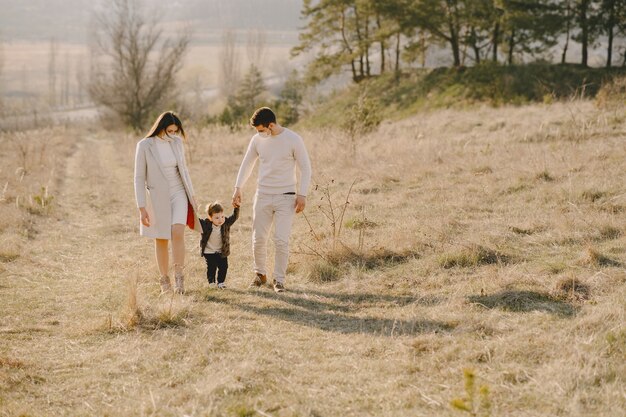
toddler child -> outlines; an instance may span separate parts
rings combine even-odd
[[[202,229],[201,242],[200,240],[201,255],[205,258],[207,266],[207,278],[209,283],[209,287],[215,288],[216,284],[216,270],[217,272],[217,288],[222,289],[226,289],[225,282],[228,266],[228,257],[230,253],[230,228],[239,216],[239,207],[235,207],[233,213],[230,217],[226,218],[224,214],[224,209],[219,202],[210,203],[206,208],[208,219],[199,219]]]

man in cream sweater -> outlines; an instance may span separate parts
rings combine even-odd
[[[251,174],[258,158],[259,162],[257,188],[253,206],[253,228],[252,239],[255,277],[250,287],[259,287],[267,282],[266,260],[267,256],[267,244],[272,224],[276,224],[273,239],[275,247],[275,262],[273,280],[273,287],[276,292],[283,292],[289,252],[289,241],[294,215],[304,210],[306,203],[306,197],[311,178],[311,164],[304,142],[298,134],[278,124],[275,115],[271,109],[264,107],[256,110],[250,119],[250,123],[256,130],[256,134],[252,137],[240,167],[233,196],[233,206],[239,207],[242,200],[242,188]],[[300,172],[300,182],[298,186],[296,176],[296,165]]]

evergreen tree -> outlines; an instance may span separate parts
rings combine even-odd
[[[514,61],[515,55],[529,55],[534,56],[543,52],[557,43],[559,34],[562,33],[564,21],[557,3],[552,0],[529,0],[525,1],[501,0],[496,3],[501,12],[501,21],[503,33],[502,42],[505,46],[507,53],[507,62],[510,66]]]
[[[450,45],[452,51],[453,65],[457,67],[461,65],[461,32],[465,23],[466,13],[465,1],[461,0],[414,0],[412,9],[407,11],[415,26],[423,29],[432,34],[434,38]]]
[[[599,23],[599,31],[607,37],[607,55],[606,66],[607,68],[612,66],[614,44],[615,38],[621,34],[622,36],[626,35],[621,28],[626,27],[626,0],[602,0],[600,4]]]
[[[296,56],[303,53],[316,50],[316,56],[307,68],[307,79],[311,82],[318,82],[337,73],[345,66],[350,65],[353,80],[358,82],[359,78],[356,66],[355,59],[358,55],[358,46],[352,30],[354,26],[354,18],[349,12],[349,1],[337,0],[304,0],[302,14],[303,19],[307,20],[307,26],[299,35],[300,43],[292,51],[292,55]]]
[[[593,43],[598,34],[599,30],[598,8],[600,0],[575,0],[574,10],[575,10],[574,19],[579,30],[579,32],[571,38],[573,39],[581,44],[581,64],[587,68],[588,64],[589,48]]]
[[[259,105],[259,98],[266,90],[266,88],[260,71],[253,63],[250,67],[239,87],[236,94],[228,97],[227,105],[219,118],[221,123],[235,127],[234,126],[242,124],[246,124],[249,117],[252,113]]]
[[[377,17],[380,21],[376,35],[377,41],[381,43],[381,56],[384,54],[383,49],[388,50],[393,50],[394,59],[393,68],[396,73],[400,72],[400,64],[402,52],[402,46],[401,41],[403,38],[407,40],[404,50],[410,61],[414,61],[418,55],[423,59],[426,49],[424,42],[425,36],[420,36],[417,24],[412,13],[415,6],[414,0],[389,0],[382,2],[373,1],[373,7]],[[381,61],[381,69],[383,64]],[[392,67],[391,62],[389,67]]]
[[[278,117],[280,118],[280,124],[293,125],[299,120],[300,114],[300,107],[302,103],[305,87],[300,79],[296,70],[293,70],[286,81],[274,106]]]

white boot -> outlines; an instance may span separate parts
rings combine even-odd
[[[164,293],[171,291],[171,285],[170,280],[168,275],[162,275],[160,279],[161,292]]]
[[[184,273],[182,272],[177,272],[175,275],[175,293],[180,294],[184,294],[185,290],[184,289]]]

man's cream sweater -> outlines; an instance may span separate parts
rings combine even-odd
[[[311,165],[308,153],[301,137],[290,129],[284,128],[280,134],[265,138],[257,133],[252,137],[239,170],[235,187],[242,188],[251,174],[257,159],[260,159],[257,186],[258,193],[273,194],[281,194],[295,191],[299,195],[306,196],[311,180]],[[300,182],[298,190],[296,190],[297,181],[296,176],[296,165],[300,172]]]

